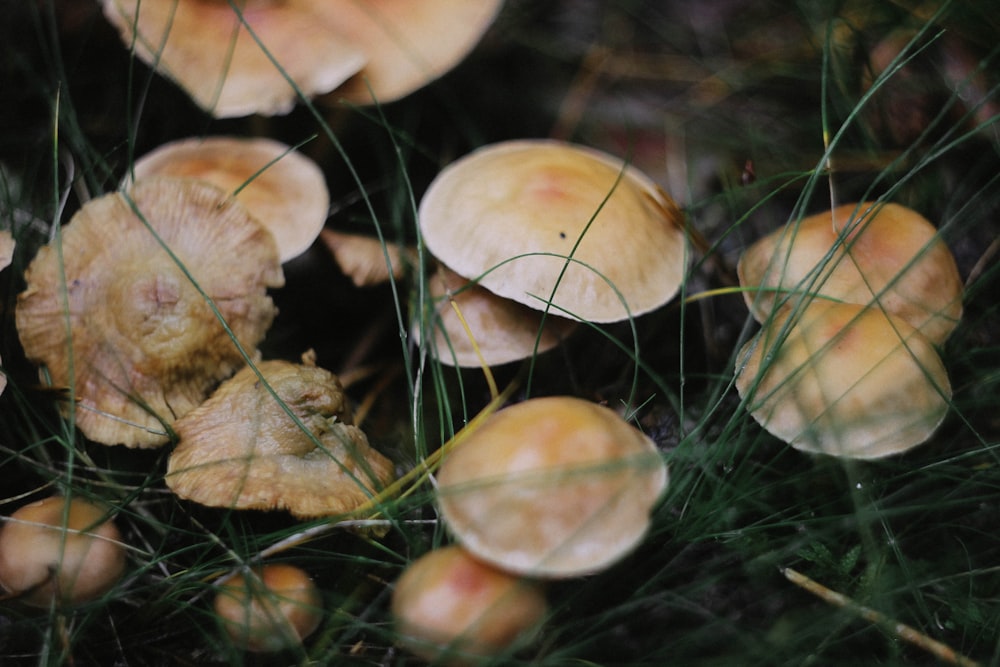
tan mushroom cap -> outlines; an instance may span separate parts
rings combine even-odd
[[[285,262],[301,254],[311,246],[324,226],[330,203],[325,178],[321,170],[311,159],[282,143],[268,138],[210,137],[178,140],[163,145],[139,158],[125,182],[156,176],[197,179],[213,184],[230,193],[236,193],[236,199],[273,234],[278,246],[280,261]]]
[[[0,270],[4,269],[11,264],[16,243],[10,230],[0,230]]]
[[[946,370],[932,343],[905,321],[875,308],[817,300],[802,308],[793,321],[788,310],[772,318],[757,336],[745,345],[738,355],[736,385],[754,419],[772,434],[799,450],[848,458],[873,459],[903,452],[927,440],[947,413],[951,390]]]
[[[491,366],[514,362],[555,348],[579,326],[577,321],[549,314],[543,317],[543,313],[511,300],[498,296],[458,275],[440,264],[428,282],[430,298],[438,304],[431,324],[434,333],[429,350],[433,356],[445,364],[461,367],[477,367],[484,363]],[[412,333],[416,342],[421,340],[420,327],[414,326]],[[456,313],[454,305],[460,310],[461,317]],[[463,318],[468,326],[468,332],[462,322]],[[450,293],[454,304],[447,298]],[[477,346],[482,359],[476,352]]]
[[[678,208],[644,174],[611,156],[589,148],[551,140],[516,140],[486,146],[450,164],[434,179],[419,205],[420,225],[426,245],[439,260],[464,277],[475,280],[494,293],[542,311],[557,285],[551,312],[568,317],[597,322],[618,321],[653,310],[670,300],[677,293],[685,272],[686,245]]]
[[[442,516],[460,543],[476,557],[507,571],[534,577],[572,577],[599,571],[621,558],[644,538],[650,523],[650,512],[667,485],[667,468],[651,440],[608,408],[572,397],[533,398],[495,413],[445,458],[438,475],[438,501]]]
[[[415,249],[388,242],[384,243],[376,237],[339,231],[325,228],[320,234],[320,238],[330,252],[341,271],[350,278],[356,287],[367,287],[402,278],[407,267],[417,262]]]
[[[25,272],[27,287],[18,297],[16,315],[18,333],[28,359],[45,366],[55,387],[74,387],[76,423],[87,437],[99,443],[148,448],[168,442],[166,426],[199,405],[214,385],[246,363],[231,336],[252,356],[277,312],[266,289],[281,286],[284,280],[272,235],[237,202],[216,187],[195,181],[155,177],[136,184],[127,195],[115,192],[89,201],[74,215],[58,241],[42,248]],[[204,295],[208,296],[231,331],[227,332]]]
[[[756,320],[765,322],[775,306],[787,296],[773,290],[799,290],[861,305],[878,303],[887,311],[904,319],[936,343],[942,343],[956,326],[962,315],[962,284],[954,258],[932,224],[915,211],[897,204],[867,202],[859,204],[847,204],[788,225],[759,240],[745,251],[738,264],[740,282],[745,287],[763,287],[764,291],[748,290],[743,296]]]
[[[14,250],[16,245],[14,238],[9,230],[0,230],[0,272],[12,263]],[[0,394],[2,394],[7,384],[7,377],[5,372],[2,367],[2,360],[0,360]]]
[[[548,605],[541,585],[501,570],[472,557],[461,546],[451,545],[431,550],[409,564],[394,586],[391,606],[399,644],[429,662],[453,666],[482,664],[484,659],[495,658],[530,641],[548,613]]]
[[[323,2],[305,0],[299,4],[308,6],[364,52],[367,60],[360,72],[333,93],[333,97],[346,99],[359,104],[388,103],[403,97],[438,78],[459,63],[479,42],[498,14],[502,0],[334,0]]]
[[[126,567],[126,554],[117,525],[108,518],[108,508],[78,497],[51,496],[23,506],[13,513],[0,527],[0,587],[17,597],[22,603],[36,607],[49,607],[54,601],[58,606],[81,604],[97,598],[112,588],[121,579]]]
[[[124,42],[143,61],[181,86],[200,107],[220,118],[244,116],[252,114],[273,115],[288,113],[299,99],[287,76],[306,97],[331,91],[361,69],[366,60],[364,53],[354,44],[301,6],[314,4],[268,0],[237,0],[235,4],[241,8],[242,20],[228,0],[101,0],[105,16],[117,28]]]
[[[298,517],[330,516],[353,511],[391,481],[394,475],[393,463],[369,446],[365,433],[352,424],[347,401],[338,378],[323,368],[273,359],[259,363],[256,368],[308,432],[293,421],[249,365],[221,385],[206,402],[174,424],[179,440],[169,459],[166,483],[178,495],[204,505],[237,509],[286,510]]]

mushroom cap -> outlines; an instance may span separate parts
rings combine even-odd
[[[303,154],[280,142],[268,138],[211,137],[183,139],[165,144],[146,154],[135,162],[131,174],[125,178],[126,186],[133,178],[139,180],[153,176],[167,176],[202,180],[217,186],[236,197],[275,237],[281,262],[285,262],[299,255],[309,248],[324,226],[330,203],[325,178],[319,167]]]
[[[745,287],[763,287],[763,291],[749,290],[743,294],[754,318],[763,323],[786,296],[775,290],[800,290],[859,305],[879,304],[887,311],[904,319],[936,343],[942,343],[956,326],[962,315],[962,283],[954,258],[932,224],[915,211],[897,204],[867,202],[858,204],[846,204],[792,223],[760,239],[745,251],[738,264],[740,283]]]
[[[304,570],[288,564],[268,564],[252,570],[248,575],[238,574],[220,586],[213,605],[227,635],[242,649],[253,652],[271,652],[297,646],[317,628],[322,618],[322,598],[315,584]]]
[[[6,268],[12,262],[14,249],[16,244],[14,238],[9,230],[0,230],[0,271]],[[0,394],[2,394],[7,384],[7,379],[6,374],[2,367],[2,361],[0,361]]]
[[[736,386],[754,419],[772,434],[802,451],[859,459],[873,459],[901,453],[925,441],[939,425],[948,410],[951,389],[946,370],[932,343],[904,320],[875,308],[816,300],[800,309],[793,319],[788,309],[773,318],[738,354]]]
[[[12,262],[14,250],[17,245],[10,230],[0,230],[0,270],[5,269]]]
[[[676,205],[641,172],[600,151],[553,140],[514,140],[486,146],[454,162],[439,173],[425,193],[419,207],[420,227],[429,251],[454,271],[499,295],[544,311],[552,295],[553,311],[562,316],[597,322],[618,321],[653,310],[670,300],[677,293],[685,272],[685,239]]]
[[[394,474],[393,463],[370,447],[364,432],[351,424],[351,414],[338,377],[323,368],[279,360],[260,362],[255,368],[308,432],[299,427],[261,381],[253,368],[247,366],[221,385],[202,405],[174,423],[179,442],[169,458],[166,483],[177,495],[208,506],[268,510],[284,509],[301,518],[342,514],[354,510],[391,481]]]
[[[556,347],[578,326],[578,322],[551,314],[545,315],[520,303],[499,296],[465,279],[443,265],[439,265],[429,280],[429,295],[438,305],[431,323],[433,335],[429,351],[442,363],[462,367],[477,367],[484,363],[491,366],[517,361]],[[448,298],[449,293],[468,326],[468,332]],[[415,341],[419,343],[421,337],[419,323],[414,324],[412,331]]]
[[[308,97],[331,91],[361,69],[367,59],[358,47],[297,3],[271,0],[238,0],[236,4],[241,8],[242,20],[227,0],[101,0],[105,16],[118,30],[123,41],[143,61],[181,86],[199,106],[219,118],[244,116],[252,114],[272,115],[288,113],[294,106],[300,95],[287,79],[291,79],[302,94]]]
[[[332,96],[360,104],[388,103],[399,99],[435,80],[458,64],[479,42],[498,14],[503,0],[364,0],[328,0],[324,2],[305,0],[304,4],[364,52],[366,60],[360,72],[335,91]]]
[[[339,231],[331,229],[323,229],[320,234],[320,238],[330,252],[341,271],[358,287],[367,287],[402,278],[406,267],[417,262],[415,249],[391,243],[384,243],[376,237]]]
[[[667,468],[651,440],[608,408],[577,398],[556,396],[531,399],[496,412],[443,460],[438,475],[438,501],[442,516],[460,543],[476,557],[508,571],[528,576],[557,578],[583,575],[601,570],[625,555],[644,538],[650,523],[650,512],[667,485]]]
[[[529,641],[547,614],[548,605],[540,585],[496,568],[474,558],[461,546],[451,545],[430,551],[408,565],[393,587],[391,607],[400,643],[416,655],[430,662],[451,665],[480,664],[483,658],[494,657]]]
[[[230,375],[246,363],[232,337],[252,356],[277,312],[266,289],[281,286],[284,281],[273,236],[231,197],[208,183],[162,177],[137,182],[128,194],[113,193],[88,201],[73,217],[57,241],[42,248],[26,270],[26,289],[17,297],[16,326],[27,358],[46,367],[55,387],[74,387],[77,426],[95,442],[145,448],[167,443],[166,426],[200,404],[218,381]],[[204,296],[208,296],[230,329],[225,328]]]
[[[47,608],[55,597],[60,605],[76,605],[95,599],[112,588],[124,572],[126,564],[125,552],[118,529],[108,518],[107,509],[84,499],[52,496],[21,507],[11,515],[0,529],[0,585],[27,605]]]

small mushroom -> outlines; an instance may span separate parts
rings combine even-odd
[[[788,293],[796,291],[862,305],[876,304],[907,321],[936,343],[941,344],[956,326],[962,315],[962,284],[954,258],[932,224],[915,211],[897,204],[867,202],[846,205],[793,222],[759,240],[745,251],[738,264],[739,281],[746,289],[744,297],[754,317],[764,323],[779,304],[788,301]]]
[[[307,250],[322,230],[329,211],[329,195],[324,175],[318,166],[303,154],[280,142],[262,137],[249,138],[217,137],[183,139],[165,144],[139,158],[125,180],[126,188],[131,181],[156,176],[196,179],[210,183],[235,196],[273,235],[277,243],[281,262],[286,262]]]
[[[27,358],[44,366],[54,386],[74,388],[76,424],[89,439],[106,444],[124,444],[130,447],[156,447],[168,442],[168,425],[200,404],[214,386],[246,363],[233,338],[252,356],[277,312],[266,289],[281,286],[284,281],[273,236],[237,202],[216,187],[202,182],[160,177],[139,182],[127,193],[113,193],[88,201],[71,219],[58,240],[42,248],[26,270],[26,289],[17,297],[16,327]]]
[[[436,664],[456,665],[479,664],[485,660],[506,654],[529,642],[547,614],[548,607],[542,587],[537,583],[506,572],[473,558],[462,547],[451,545],[430,551],[408,565],[393,589],[391,607],[400,644],[419,657]]]
[[[769,432],[799,450],[847,458],[872,459],[904,452],[928,439],[947,413],[951,391],[947,372],[932,343],[906,321],[875,308],[816,300],[796,311],[788,309],[771,318],[762,330],[739,351],[736,370],[736,386],[753,418]]]
[[[0,586],[27,605],[47,608],[54,600],[57,605],[78,605],[97,598],[109,590],[118,582],[125,570],[125,551],[118,528],[109,518],[107,508],[78,497],[53,496],[23,506],[8,517],[0,530]]]
[[[244,574],[238,574],[220,586],[214,601],[214,609],[227,636],[241,649],[252,652],[273,652],[297,646],[317,628],[322,618],[322,598],[313,581],[303,569],[287,564],[268,564]]]
[[[478,43],[499,12],[503,0],[364,0],[326,0],[307,2],[311,10],[362,50],[366,57],[363,68],[329,96],[360,104],[387,103],[400,99],[435,80],[458,64]]]
[[[428,249],[449,268],[498,295],[561,316],[596,322],[611,322],[646,313],[666,303],[677,293],[685,272],[686,244],[677,206],[645,175],[614,157],[589,148],[551,140],[514,140],[486,146],[452,163],[436,176],[419,205],[420,227]]]
[[[358,287],[367,287],[402,278],[407,267],[417,262],[415,249],[392,243],[385,243],[372,236],[343,232],[331,229],[323,229],[320,234],[320,239],[330,252],[341,271]]]
[[[174,424],[179,440],[169,459],[166,482],[176,495],[209,506],[237,509],[286,510],[300,518],[345,514],[357,508],[394,478],[394,464],[370,446],[364,433],[351,423],[349,407],[340,382],[333,373],[312,365],[273,360],[246,367],[219,386],[209,399]]]
[[[650,524],[650,512],[667,486],[667,468],[651,440],[608,408],[578,398],[555,396],[530,399],[496,412],[445,458],[438,473],[438,501],[442,516],[459,542],[473,555],[504,570],[531,577],[570,577],[596,572],[619,560],[643,539]]]
[[[361,69],[367,60],[363,50],[308,10],[315,2],[277,2],[270,0],[100,0],[105,16],[118,31],[123,41],[142,61],[173,80],[203,109],[220,118],[244,116],[252,114],[275,115],[290,112],[301,94],[308,97],[331,91]]]
[[[490,366],[513,362],[555,348],[578,326],[578,322],[552,314],[545,315],[518,302],[503,298],[463,278],[441,264],[429,280],[429,297],[438,303],[431,324],[433,336],[430,342],[430,350],[434,357],[443,363],[461,367],[477,367],[483,364]],[[421,340],[420,327],[415,325],[412,331],[416,343]]]

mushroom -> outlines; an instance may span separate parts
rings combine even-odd
[[[552,314],[545,315],[520,303],[500,297],[460,276],[442,264],[429,279],[429,296],[439,304],[430,325],[433,329],[433,336],[429,342],[432,355],[443,363],[461,367],[475,367],[485,364],[489,366],[513,362],[556,347],[578,326],[578,322]],[[421,340],[420,321],[414,324],[412,333],[416,342]]]
[[[14,249],[16,243],[10,231],[8,230],[0,230],[0,272],[12,263]],[[2,367],[2,361],[0,361],[0,394],[2,394],[7,384],[7,378],[6,373]]]
[[[154,176],[165,176],[203,180],[231,193],[272,233],[278,246],[280,260],[284,263],[306,251],[322,230],[329,211],[329,195],[324,175],[318,166],[303,154],[280,142],[262,137],[249,138],[221,136],[217,137],[183,139],[165,144],[139,158],[125,180],[126,188],[131,181]]]
[[[439,468],[437,498],[442,517],[459,542],[476,557],[505,570],[531,577],[570,577],[596,572],[619,560],[643,539],[650,524],[650,512],[667,486],[667,468],[652,441],[610,409],[578,398],[555,396],[530,399],[494,413],[459,446],[449,453]]]
[[[847,458],[872,459],[901,453],[925,441],[942,421],[948,409],[951,390],[947,372],[932,343],[906,321],[876,308],[817,300],[795,311],[788,309],[771,318],[762,330],[740,350],[737,362],[736,387],[752,416],[769,432],[799,450]]]
[[[369,446],[365,433],[351,423],[349,407],[337,376],[313,365],[271,359],[243,369],[221,385],[202,405],[174,423],[179,442],[169,458],[166,481],[176,495],[209,506],[237,509],[286,510],[300,518],[342,514],[355,510],[394,478],[393,463]]]
[[[16,243],[10,230],[0,230],[0,270],[2,270],[11,264]]]
[[[252,652],[272,652],[297,646],[318,627],[322,617],[322,598],[313,581],[303,569],[287,564],[268,564],[244,574],[237,574],[219,587],[213,606],[227,636],[241,649]]]
[[[893,203],[846,204],[792,223],[757,241],[744,252],[738,264],[739,281],[746,289],[744,297],[754,317],[764,323],[779,305],[789,300],[788,293],[796,291],[862,305],[876,305],[905,320],[937,344],[942,343],[956,326],[962,315],[962,283],[953,256],[930,222],[913,210]]]
[[[499,12],[503,0],[364,0],[328,0],[321,2],[302,2],[364,52],[367,58],[361,71],[334,91],[331,96],[359,104],[388,103],[402,98],[436,79],[454,67],[476,46]]]
[[[485,146],[447,166],[432,182],[419,204],[420,228],[427,247],[439,260],[460,275],[501,296],[540,310],[548,310],[561,316],[596,322],[618,321],[653,310],[671,299],[677,293],[685,272],[686,243],[677,206],[645,175],[614,157],[589,148],[551,140],[516,140]]]
[[[317,2],[261,0],[101,0],[105,16],[118,31],[123,41],[142,61],[173,80],[203,109],[220,118],[244,116],[252,114],[275,115],[290,112],[300,95],[307,97],[331,91],[360,70],[367,60],[363,50],[307,10]]]
[[[277,312],[266,289],[284,284],[273,236],[247,213],[245,208],[218,188],[202,182],[159,177],[138,182],[128,193],[113,193],[88,201],[73,217],[57,240],[42,248],[26,270],[26,289],[17,297],[16,326],[27,358],[44,366],[54,387],[71,387],[77,425],[91,441],[135,447],[156,447],[168,442],[168,425],[200,404],[215,385],[245,364],[244,354],[253,355]]]
[[[406,267],[415,263],[417,258],[415,249],[396,244],[386,243],[372,236],[343,232],[331,229],[325,229],[320,232],[320,238],[331,254],[341,271],[358,287],[367,287],[402,278]]]
[[[409,564],[393,588],[391,607],[399,643],[417,656],[436,664],[457,665],[478,664],[485,659],[495,658],[529,642],[549,610],[541,585],[486,564],[472,557],[461,547],[453,545],[433,549]]]
[[[47,608],[53,601],[58,605],[74,606],[93,600],[110,590],[120,579],[125,569],[125,551],[118,528],[109,518],[107,508],[79,497],[52,496],[23,506],[8,517],[0,530],[0,586],[27,605]]]

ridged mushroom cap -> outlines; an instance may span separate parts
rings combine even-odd
[[[27,359],[45,367],[55,387],[73,387],[76,423],[86,436],[95,442],[141,447],[156,447],[168,442],[168,425],[200,404],[216,384],[246,363],[232,336],[252,356],[277,312],[267,290],[285,282],[273,237],[243,206],[214,186],[205,183],[162,177],[137,182],[127,193],[113,193],[88,201],[72,218],[56,241],[42,248],[25,271],[26,288],[18,297],[15,322]]]
[[[312,517],[342,514],[356,509],[394,478],[394,464],[370,446],[362,430],[352,425],[349,407],[340,382],[333,373],[312,365],[273,360],[258,363],[255,370],[248,366],[220,385],[210,398],[175,424],[178,442],[168,461],[166,483],[177,495],[204,505],[236,509],[287,510],[296,517]],[[293,420],[279,399],[300,423]]]

